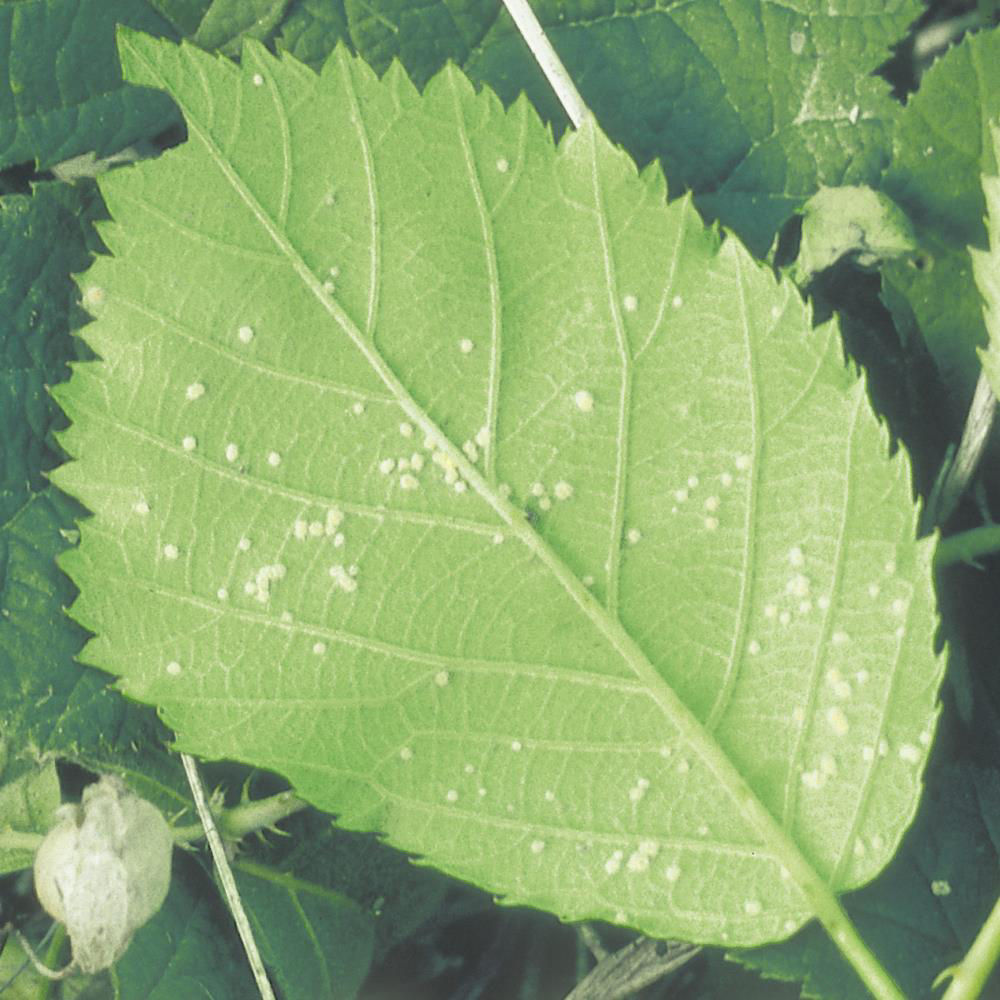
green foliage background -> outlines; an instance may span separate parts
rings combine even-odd
[[[73,279],[103,247],[93,225],[105,212],[90,175],[113,166],[79,156],[141,158],[183,137],[181,119],[165,95],[122,83],[113,35],[116,22],[238,58],[243,38],[253,38],[318,68],[339,40],[382,72],[395,56],[421,86],[450,59],[509,103],[522,89],[557,134],[567,123],[510,22],[495,1],[324,0],[18,0],[0,8],[0,266],[0,764],[0,824],[43,831],[54,795],[53,759],[67,791],[88,771],[114,771],[171,814],[190,807],[186,786],[169,746],[170,735],[153,713],[123,699],[101,674],[74,661],[87,636],[64,612],[75,593],[54,558],[76,543],[80,507],[46,481],[64,456],[53,435],[66,421],[48,393],[85,349],[69,333],[85,321]],[[673,197],[690,190],[700,211],[737,231],[754,255],[781,263],[796,239],[796,212],[821,185],[868,184],[895,199],[913,227],[918,250],[862,275],[844,260],[809,286],[818,310],[840,314],[849,346],[869,368],[874,403],[909,454],[924,489],[958,433],[979,367],[976,349],[990,342],[967,248],[987,249],[982,175],[997,171],[988,125],[1000,115],[999,39],[985,4],[980,25],[927,66],[914,57],[894,75],[899,91],[912,71],[916,91],[901,99],[875,70],[915,33],[914,22],[948,18],[951,10],[856,0],[847,16],[833,16],[819,0],[800,13],[757,0],[697,4],[568,2],[537,3],[540,18],[603,128],[641,164],[660,159]],[[284,997],[354,994],[371,972],[363,997],[393,996],[396,969],[433,998],[477,984],[526,998],[562,995],[578,975],[582,957],[564,928],[526,913],[498,910],[483,894],[416,867],[371,838],[334,831],[318,812],[285,823],[294,836],[247,845],[247,898]],[[920,814],[886,872],[846,901],[864,935],[912,998],[930,996],[933,976],[963,955],[1000,890],[1000,807],[996,779],[998,706],[995,566],[939,573],[938,592],[949,653],[949,687]],[[114,972],[65,995],[179,997],[203,988],[220,997],[249,995],[243,961],[200,857],[182,862],[168,903]],[[748,968],[805,985],[808,996],[865,996],[822,933],[812,926],[783,944],[733,955]],[[678,996],[721,996],[734,986],[714,952],[669,985]],[[254,796],[279,787],[273,777],[219,764],[208,775],[235,800],[250,777]],[[14,873],[4,883],[2,906],[12,907],[24,893]],[[986,459],[983,502],[993,510],[995,457]],[[945,529],[953,532],[980,522],[971,503]],[[524,936],[551,940],[554,961]],[[0,856],[5,871],[17,872],[25,858]],[[28,910],[26,927],[37,933],[46,923]],[[282,892],[300,927],[272,897]],[[510,983],[510,967],[527,970],[521,982]],[[934,894],[930,883],[948,883],[949,894]]]

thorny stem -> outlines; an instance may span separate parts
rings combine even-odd
[[[951,975],[951,983],[941,1000],[974,1000],[979,997],[993,968],[1000,957],[1000,900],[998,900],[986,922],[981,928],[971,947],[958,965],[942,974],[939,980]]]
[[[262,1000],[276,1000],[268,978],[226,854],[225,849],[206,799],[205,793],[194,759],[186,753],[181,753],[181,758],[198,813],[202,823],[219,879],[235,922]]]
[[[224,841],[237,841],[253,832],[273,826],[281,820],[307,807],[306,803],[291,792],[286,791],[263,799],[242,803],[233,807],[213,811],[219,833]],[[207,836],[201,822],[181,827],[175,827],[172,832],[175,843],[185,844]]]

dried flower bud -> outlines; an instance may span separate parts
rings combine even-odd
[[[85,789],[80,805],[67,804],[59,808],[57,823],[43,841],[35,857],[34,871],[36,892],[47,913],[66,925],[71,941],[75,965],[83,972],[94,973],[110,966],[124,953],[135,930],[149,920],[163,904],[169,886],[173,840],[167,822],[153,805],[128,791],[119,779],[107,776]]]

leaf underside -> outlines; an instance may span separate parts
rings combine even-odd
[[[81,364],[57,396],[74,423],[61,439],[73,458],[54,478],[95,512],[63,564],[82,590],[72,613],[95,634],[84,659],[117,675],[126,694],[157,705],[185,751],[273,768],[346,827],[376,831],[452,874],[568,919],[607,918],[661,937],[749,945],[786,936],[813,913],[798,883],[781,874],[792,849],[836,892],[869,881],[890,858],[916,807],[940,681],[927,543],[917,543],[906,458],[887,458],[888,442],[830,324],[816,329],[795,289],[756,266],[738,241],[704,228],[687,197],[667,206],[660,172],[641,173],[591,125],[567,136],[557,150],[525,100],[508,110],[449,68],[420,96],[397,67],[382,79],[340,50],[321,75],[248,44],[241,65],[128,33],[119,40],[128,80],[168,90],[187,117],[189,142],[160,158],[101,180],[113,222],[100,230],[113,256],[100,258],[81,280],[85,306],[99,318],[83,332],[102,362]]]

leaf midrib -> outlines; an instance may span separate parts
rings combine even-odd
[[[619,621],[610,618],[604,608],[540,536],[536,534],[518,510],[493,491],[482,475],[414,400],[382,356],[365,339],[341,306],[323,292],[322,285],[217,147],[212,137],[179,96],[172,94],[185,115],[191,135],[196,136],[215,165],[304,283],[398,402],[405,414],[449,456],[474,491],[494,510],[514,536],[543,563],[569,597],[622,658],[713,777],[789,872],[790,878],[801,889],[815,911],[826,918],[843,913],[828,884],[762,802],[735,765],[666,682]],[[119,42],[163,89],[171,89],[157,70],[133,45],[126,34]],[[261,47],[250,43],[244,48],[244,70],[252,65],[262,73],[270,70],[261,60]],[[595,124],[587,120],[577,134],[590,141],[591,156],[596,156]],[[348,70],[344,79],[356,107],[357,97]],[[334,57],[344,65],[345,55],[339,50]],[[369,171],[369,184],[375,183]]]

